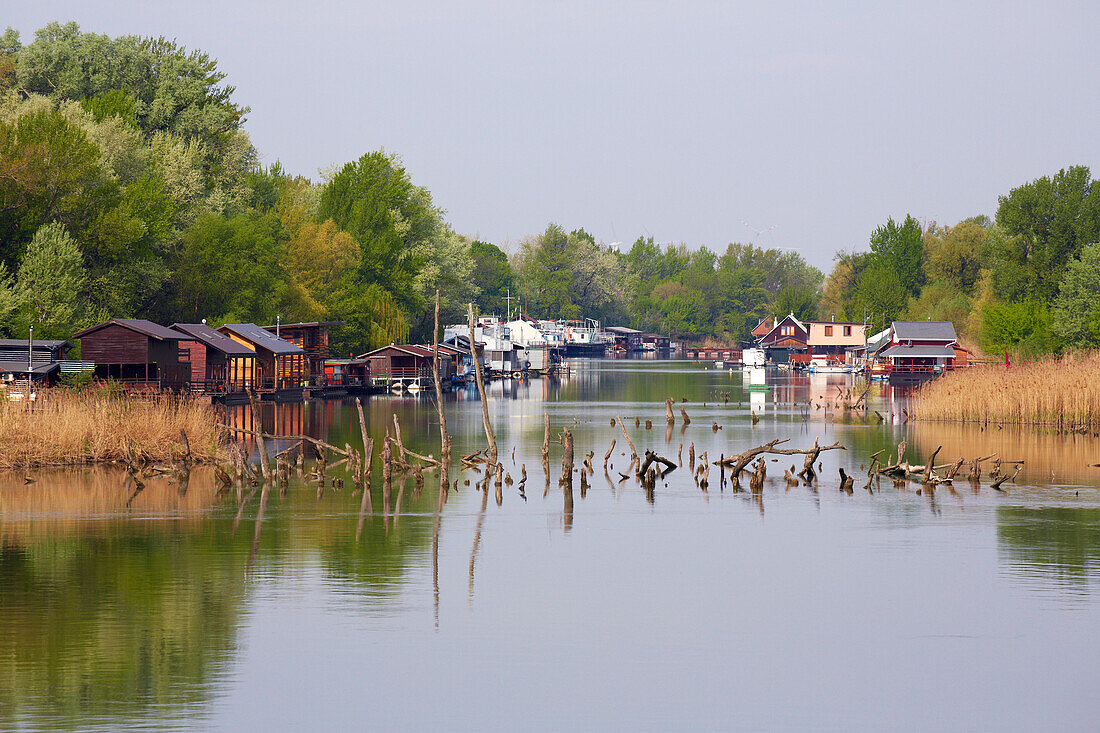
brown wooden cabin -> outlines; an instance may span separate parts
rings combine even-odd
[[[250,377],[250,383],[254,389],[263,392],[271,392],[302,388],[309,378],[309,367],[304,349],[277,337],[260,326],[250,324],[226,324],[216,330],[253,351],[255,356]]]
[[[343,358],[330,358],[325,360],[324,365],[325,385],[329,387],[359,388],[370,386],[370,367],[369,360],[365,359]]]
[[[188,351],[190,364],[190,382],[192,391],[215,395],[244,392],[251,386],[256,354],[246,346],[202,323],[174,323],[171,327],[190,340],[181,342],[181,349]]]
[[[387,381],[396,379],[407,380],[413,379],[432,380],[432,365],[433,357],[431,349],[415,345],[391,345],[358,356],[357,358],[369,360],[371,378],[376,381],[380,380]],[[441,350],[439,357],[440,361],[440,379],[452,380],[454,373],[452,357]]]
[[[188,340],[179,332],[142,319],[113,319],[83,330],[72,336],[81,340],[81,355],[84,360],[94,362],[96,376],[103,379],[113,379],[135,387],[178,389],[186,388],[190,380],[190,364],[186,362],[189,354],[180,348],[180,341]]]
[[[330,327],[340,325],[340,322],[312,322],[310,323],[292,323],[263,327],[269,332],[303,350],[308,361],[310,384],[314,386],[324,385],[326,359],[330,358],[329,341]]]

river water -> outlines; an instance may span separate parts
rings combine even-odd
[[[868,419],[829,407],[850,377],[767,374],[751,389],[744,374],[686,362],[578,360],[562,378],[492,383],[488,405],[510,486],[481,492],[475,471],[451,471],[458,483],[439,512],[437,475],[395,486],[387,514],[376,469],[369,513],[351,487],[321,493],[307,477],[267,496],[216,492],[211,474],[195,469],[187,485],[152,477],[136,496],[117,471],[88,469],[0,475],[0,730],[281,730],[285,729],[790,730],[1096,730],[1100,716],[1096,666],[1100,643],[1100,468],[1100,440],[1016,430],[907,423],[905,394],[875,384]],[[931,491],[886,480],[866,490],[869,455],[904,441],[914,463],[943,445],[938,462],[993,454],[1026,464],[1002,492],[963,481]],[[802,456],[775,456],[763,492],[737,491],[713,468],[706,491],[690,475],[688,449],[715,459],[779,438],[795,449],[840,441],[847,449],[823,452],[818,482],[788,487],[781,474]],[[319,436],[339,446],[361,444],[354,402],[265,405],[265,429]],[[396,413],[409,448],[438,455],[438,429],[430,397],[376,396],[365,402],[370,432],[380,439]],[[559,484],[561,446],[552,444],[549,478],[540,466],[544,416],[574,433],[578,466],[591,449],[595,470],[584,489],[575,477],[571,506]],[[647,492],[632,478],[620,481],[630,453],[610,419],[621,415],[639,452],[649,448],[683,464]],[[485,446],[476,388],[449,396],[445,409],[458,456]],[[687,409],[693,422],[666,430],[664,397]],[[857,476],[853,494],[840,491],[839,467]],[[236,408],[226,419],[247,428],[247,414]],[[602,455],[617,440],[606,476]]]

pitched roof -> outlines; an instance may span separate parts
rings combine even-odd
[[[263,328],[251,323],[243,324],[224,324],[222,328],[265,350],[277,355],[286,355],[305,354],[304,350],[291,343],[277,337]]]
[[[205,324],[183,323],[175,323],[170,327],[226,355],[236,357],[255,357],[254,352],[230,337],[217,331]]]
[[[51,339],[35,339],[33,343],[34,349],[48,349],[52,350],[64,346],[68,348],[72,348],[73,344],[67,340]],[[14,339],[0,338],[0,348],[22,348],[26,349],[28,346],[28,339]]]
[[[26,361],[6,361],[0,361],[0,373],[27,374],[48,374],[61,367],[59,362],[52,362],[39,364],[35,364],[29,369]]]
[[[949,346],[933,345],[910,345],[899,344],[890,347],[878,355],[882,358],[925,358],[938,357],[955,358],[956,354],[953,348]]]
[[[605,328],[605,330],[616,335],[625,336],[641,334],[642,332],[638,330],[627,327],[612,326]]]
[[[799,327],[804,332],[808,333],[808,328],[804,325],[791,313],[782,319],[777,320],[773,327],[763,336],[757,340],[762,342],[770,336],[786,322],[789,320]]]
[[[131,319],[113,318],[108,321],[101,323],[73,334],[73,338],[80,338],[112,325],[118,325],[160,341],[171,340],[178,340],[182,338],[179,332],[144,319]]]
[[[929,321],[895,321],[892,325],[895,341],[922,341],[926,340],[951,342],[958,339],[952,322],[948,321],[933,322]]]
[[[356,358],[369,358],[387,350],[397,350],[403,353],[420,358],[432,358],[432,353],[430,348],[414,345],[397,345],[391,344],[357,356]]]

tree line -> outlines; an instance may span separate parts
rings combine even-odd
[[[989,350],[1008,348],[1033,353],[1100,344],[1099,193],[1087,168],[1076,167],[1024,185],[1003,196],[994,221],[980,216],[949,226],[889,220],[871,235],[868,250],[839,252],[827,277],[796,253],[734,242],[719,252],[640,238],[626,251],[600,243],[582,228],[569,231],[555,223],[518,243],[513,252],[457,234],[426,188],[416,185],[398,157],[381,149],[321,173],[318,181],[286,173],[278,162],[264,167],[244,128],[248,113],[214,59],[169,40],[85,33],[74,23],[50,23],[26,46],[11,28],[0,39],[0,336],[23,336],[33,324],[37,334],[60,336],[109,317],[141,317],[164,323],[205,319],[210,323],[336,320],[334,353],[356,352],[394,341],[430,338],[434,292],[440,289],[443,321],[464,321],[465,302],[475,301],[483,312],[503,314],[507,300],[537,318],[590,318],[689,339],[744,340],[761,317],[784,314],[883,323],[896,318],[946,318]]]

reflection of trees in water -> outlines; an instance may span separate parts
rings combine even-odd
[[[151,718],[192,717],[213,696],[219,676],[234,662],[236,632],[247,598],[249,557],[252,551],[260,492],[245,506],[239,528],[232,530],[238,507],[233,491],[216,500],[209,476],[197,471],[184,497],[165,479],[152,479],[128,516],[120,476],[78,471],[48,480],[42,473],[30,488],[0,483],[1,516],[24,515],[15,521],[0,521],[0,670],[0,730],[22,725],[126,722]],[[336,471],[349,489],[326,492],[320,502],[311,484],[295,482],[285,498],[272,491],[256,546],[251,578],[276,573],[300,560],[320,559],[325,575],[374,602],[396,595],[412,556],[430,546],[437,491],[426,491],[418,498],[406,491],[400,519],[386,530],[380,511],[366,518],[361,536],[356,538],[360,497],[352,495],[350,475]],[[378,498],[381,481],[372,482]]]
[[[104,717],[122,720],[154,711],[181,714],[196,703],[209,699],[212,679],[230,660],[235,632],[244,597],[243,554],[226,550],[224,539],[209,533],[183,531],[170,520],[152,523],[98,524],[84,533],[38,538],[24,544],[5,543],[0,550],[0,657],[8,661],[0,678],[0,729],[19,721],[24,725],[46,715],[54,725],[59,718],[74,724]]]
[[[1007,506],[997,508],[997,534],[1000,547],[1009,562],[1028,572],[1044,578],[1052,576],[1057,580],[1079,586],[1084,590],[1096,582],[1100,573],[1100,508],[1034,508]]]

